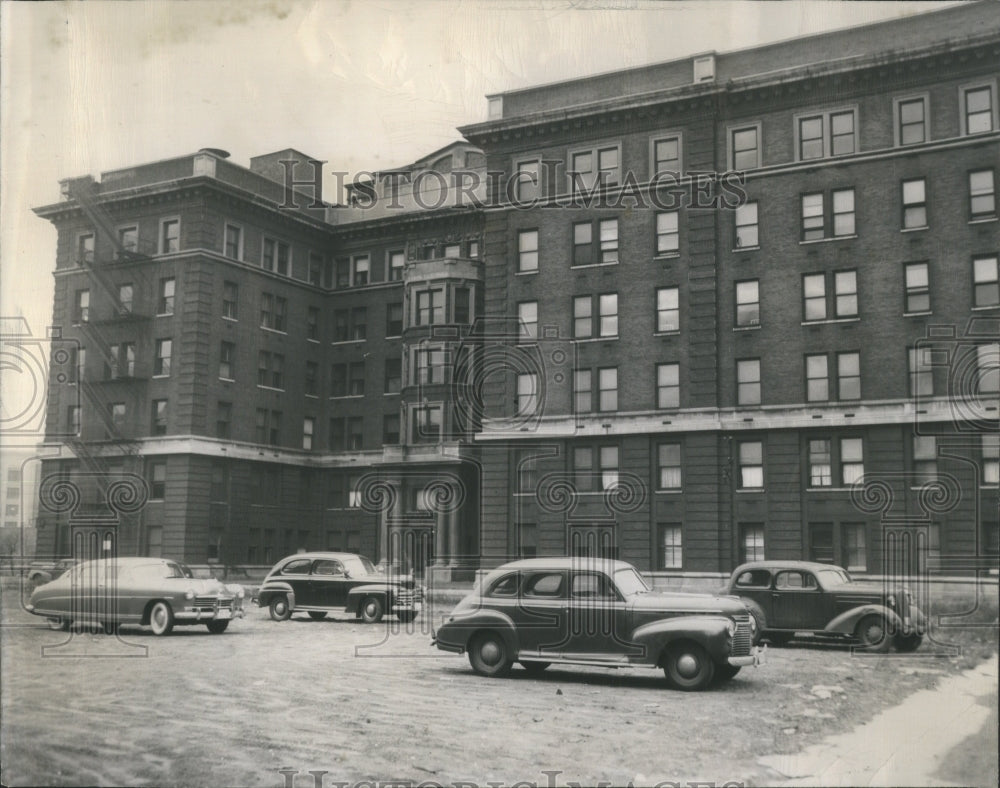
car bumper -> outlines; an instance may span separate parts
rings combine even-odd
[[[750,654],[745,656],[732,656],[727,659],[729,665],[741,667],[746,666],[752,666],[757,667],[765,662],[766,647],[753,646]]]
[[[219,620],[229,620],[243,618],[245,614],[244,610],[240,608],[233,609],[221,607],[213,610],[200,609],[190,610],[182,610],[174,612],[174,618],[179,621],[193,621],[197,622]]]

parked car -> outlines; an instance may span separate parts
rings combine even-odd
[[[175,625],[205,624],[211,633],[218,634],[226,630],[231,620],[243,617],[244,589],[238,585],[225,585],[214,579],[196,579],[186,565],[168,559],[144,557],[129,557],[82,562],[52,582],[40,586],[32,592],[27,608],[30,613],[48,618],[52,628],[68,630],[71,624],[100,625],[110,634],[121,624],[149,626],[156,635],[168,635]]]
[[[559,557],[527,559],[506,564],[488,573],[458,605],[434,635],[433,643],[438,649],[458,653],[467,652],[472,669],[483,676],[505,676],[515,661],[530,673],[539,673],[551,664],[583,665],[616,668],[633,666],[660,667],[672,687],[688,691],[705,689],[714,679],[729,680],[744,666],[761,664],[763,651],[753,644],[755,622],[741,601],[721,596],[654,591],[632,565],[622,561],[582,558]]]
[[[899,652],[912,652],[920,646],[926,626],[926,616],[913,604],[911,592],[901,587],[888,587],[880,583],[855,581],[845,568],[829,564],[790,560],[752,562],[737,567],[731,575],[726,592],[740,597],[755,617],[762,636],[774,644],[783,644],[800,632],[851,639],[867,650],[884,654],[893,644]]]
[[[267,575],[258,593],[258,605],[269,609],[271,618],[277,621],[287,620],[294,612],[305,612],[315,620],[321,620],[329,613],[343,612],[354,615],[367,623],[376,623],[387,613],[396,615],[403,623],[413,620],[421,610],[424,590],[415,583],[412,575],[379,572],[369,559],[356,554],[336,552],[311,552],[292,555],[280,560]]]
[[[63,575],[67,571],[80,562],[75,558],[61,558],[52,560],[37,560],[30,563],[23,572],[31,587],[36,587],[52,581]]]

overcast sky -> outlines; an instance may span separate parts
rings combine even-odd
[[[725,50],[927,10],[939,3],[744,2],[488,2],[477,0],[344,1],[92,2],[2,3],[2,75],[0,235],[0,316],[24,314],[37,334],[51,321],[51,299],[56,237],[53,228],[29,210],[59,199],[58,180],[216,147],[230,151],[236,163],[248,165],[249,157],[292,146],[327,162],[326,170],[376,169],[410,162],[458,138],[455,126],[485,120],[487,93],[670,59],[708,50]]]

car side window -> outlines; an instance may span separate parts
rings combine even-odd
[[[316,561],[313,565],[313,574],[320,575],[343,575],[344,571],[342,563],[337,560],[322,559]]]
[[[571,585],[571,596],[575,598],[610,599],[616,599],[616,594],[613,587],[604,574],[588,573],[576,573],[572,576]]]
[[[775,584],[776,589],[789,590],[814,589],[817,587],[816,580],[811,574],[798,571],[785,571],[777,574]]]
[[[489,596],[515,596],[518,588],[518,573],[511,573],[502,577],[492,585],[489,591]]]
[[[818,588],[818,584],[816,578],[812,574],[807,572],[802,572],[803,584],[803,588],[807,589],[814,590]]]
[[[281,571],[282,574],[292,574],[296,575],[309,574],[310,560],[306,559],[300,559],[288,563]]]
[[[563,596],[563,583],[564,579],[562,573],[546,573],[534,575],[528,578],[524,588],[524,596],[554,598]]]
[[[750,570],[741,573],[736,580],[736,586],[741,587],[746,587],[767,588],[770,584],[771,574],[766,570]]]

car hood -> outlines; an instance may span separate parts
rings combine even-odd
[[[829,590],[833,593],[845,595],[852,595],[856,594],[880,598],[887,594],[900,593],[904,588],[888,586],[878,582],[852,581],[853,582],[840,585],[832,586]]]
[[[183,595],[190,589],[197,596],[217,595],[222,596],[238,596],[244,589],[240,584],[225,584],[214,578],[152,578],[135,584],[130,582],[122,586],[122,588],[137,585],[141,588],[154,588],[158,591],[173,592]],[[65,578],[61,578],[37,587],[32,593],[29,600],[30,604],[35,604],[39,600],[43,600],[51,596],[65,595],[70,584]],[[81,591],[87,592],[89,587],[85,586]]]
[[[662,591],[653,591],[634,595],[629,600],[629,605],[638,610],[651,610],[688,613],[722,613],[728,615],[746,614],[747,610],[744,604],[738,598],[706,594]]]

